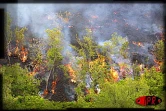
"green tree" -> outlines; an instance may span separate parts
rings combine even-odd
[[[92,99],[91,107],[104,108],[145,108],[145,107],[135,104],[135,99],[143,95],[148,95],[149,93],[149,87],[145,79],[135,80],[130,79],[132,78],[127,78],[117,83],[104,82],[104,83],[100,85],[101,89],[101,93],[99,94],[95,94],[93,93],[89,94],[89,98],[93,98]]]
[[[120,54],[125,58],[129,57],[128,56],[128,48],[129,42],[127,40],[126,42],[122,44],[122,46],[120,50]]]
[[[162,40],[158,40],[154,45],[154,52],[153,53],[155,57],[157,60],[158,61],[162,62],[164,59],[164,41]]]
[[[11,26],[12,20],[9,13],[5,13],[5,18],[6,16],[5,20],[6,20],[5,24],[6,22],[5,27],[5,36],[6,40],[5,41],[6,47],[5,48],[7,52],[7,55],[9,63],[10,65],[10,60],[11,52],[10,48],[12,47],[10,47],[12,39],[13,39],[12,36],[13,38],[13,33],[11,29]]]
[[[35,79],[31,76],[28,75],[28,71],[26,69],[22,69],[19,64],[13,64],[15,65],[7,66],[3,66],[0,70],[0,71],[3,75],[3,104],[4,108],[6,108],[13,107],[11,108],[15,107],[10,104],[13,104],[14,100],[13,99],[19,96],[23,96],[23,97],[28,95],[32,95],[37,96],[38,94],[38,89],[39,83],[40,81]]]
[[[11,18],[9,13],[6,13],[5,15],[6,19],[4,20],[6,20],[5,29],[5,34],[6,42],[7,46],[9,46],[11,41],[12,41],[12,35],[13,37],[12,33],[13,35],[11,28],[12,19]]]
[[[161,96],[163,92],[164,82],[164,74],[160,72],[156,71],[157,70],[153,67],[147,70],[145,70],[143,77],[145,77],[145,78],[147,82],[150,87],[150,91],[149,89],[150,92],[150,95],[156,95]]]
[[[55,28],[54,29],[50,30],[52,29],[47,29],[46,32],[47,32],[49,39],[48,37],[48,42],[49,48],[47,52],[47,58],[48,62],[47,66],[50,70],[49,77],[52,72],[54,76],[53,78],[55,79],[57,75],[57,72],[53,69],[58,69],[63,70],[63,68],[61,64],[61,62],[63,58],[62,54],[61,53],[63,49],[62,41],[63,37],[62,32],[61,34],[61,29]],[[47,78],[46,83],[47,83],[46,87],[46,91],[47,90],[48,80]]]
[[[153,95],[161,98],[162,99],[162,103],[161,103],[153,108],[160,109],[164,109],[165,107],[165,98],[164,83],[164,74],[161,72],[156,71],[155,67],[151,67],[150,69],[145,69],[144,74],[142,76],[143,80],[144,78],[147,83],[149,87],[149,95]]]
[[[87,29],[86,28],[87,33],[84,37],[83,35],[83,39],[81,41],[77,36],[76,34],[76,39],[79,45],[79,47],[77,47],[73,45],[70,46],[80,55],[78,56],[80,56],[86,59],[87,60],[92,61],[90,60],[94,58],[93,57],[96,55],[96,51],[98,47],[98,46],[94,41],[92,35],[92,33],[87,31],[89,30]]]
[[[41,41],[40,39],[35,38],[31,39],[34,40],[30,42],[29,45],[29,51],[28,55],[29,57],[32,61],[36,61],[38,64],[42,64],[43,55],[42,52],[42,47],[45,47],[42,45],[44,45]]]
[[[105,44],[101,47],[104,52],[107,53],[109,52],[111,54],[123,54],[121,55],[125,57],[126,56],[128,56],[124,53],[128,53],[123,51],[127,51],[128,46],[128,42],[126,37],[123,37],[119,35],[115,32],[115,34],[114,32],[111,36],[111,39],[103,43]]]
[[[49,48],[47,52],[48,65],[51,66],[50,69],[52,66],[59,65],[61,61],[63,58],[62,53],[61,55],[62,48],[63,50],[62,43],[63,36],[60,29],[51,29],[53,30],[47,29],[46,31],[48,35],[49,36],[48,41]]]
[[[164,71],[165,70],[164,61],[163,63],[164,59],[164,40],[158,40],[154,45],[153,47],[154,51],[153,52],[155,63],[160,66],[161,71]]]
[[[16,27],[14,33],[15,31],[15,35],[18,46],[20,47],[25,44],[24,43],[25,37],[24,39],[25,35],[24,34],[27,29],[26,27],[20,28]]]

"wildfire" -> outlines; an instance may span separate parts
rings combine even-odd
[[[71,78],[71,82],[75,83],[76,81],[76,77],[75,72],[71,66],[71,64],[66,64],[65,66],[67,67],[69,74]]]
[[[21,50],[20,55],[20,59],[22,62],[26,62],[27,58],[28,50],[27,52],[26,48],[22,47]]]
[[[53,81],[52,84],[52,89],[51,91],[54,95],[55,93],[55,89],[57,82],[58,81]]]
[[[117,81],[119,78],[118,72],[115,70],[113,70],[115,69],[111,67],[110,72],[111,76],[113,77],[114,81]]]
[[[48,94],[48,90],[46,89],[45,88],[43,95],[44,96],[46,96]]]
[[[141,47],[144,45],[140,42],[133,42],[135,41],[131,42],[135,45],[139,46],[140,47]]]

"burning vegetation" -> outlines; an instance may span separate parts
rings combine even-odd
[[[144,45],[140,42],[133,42],[135,41],[131,42],[135,45],[139,46],[140,47],[141,47]]]
[[[69,39],[66,43],[66,37],[70,35],[66,32],[76,30],[74,25],[70,22],[72,17],[75,16],[81,17],[81,13],[74,14],[68,11],[61,11],[53,16],[48,14],[46,18],[50,21],[55,20],[62,22],[62,25],[58,25],[57,28],[47,29],[46,32],[48,38],[30,37],[26,34],[27,28],[23,27],[23,28],[18,27],[13,31],[14,33],[7,36],[6,45],[7,65],[2,66],[0,63],[1,72],[6,73],[6,74],[13,70],[17,75],[20,80],[15,80],[15,75],[10,76],[12,77],[11,82],[9,78],[5,78],[5,82],[10,82],[9,84],[15,86],[8,89],[5,87],[7,91],[11,88],[11,93],[16,96],[16,101],[20,99],[17,93],[21,95],[21,91],[25,94],[29,96],[28,93],[23,91],[24,90],[31,91],[31,87],[35,93],[34,96],[39,96],[46,99],[57,101],[77,101],[77,103],[91,102],[91,105],[95,107],[99,106],[103,103],[111,105],[108,103],[115,104],[112,101],[120,102],[117,104],[125,104],[120,101],[128,100],[133,102],[136,95],[145,94],[153,95],[158,94],[161,96],[161,90],[163,80],[161,75],[164,67],[164,43],[163,34],[160,34],[160,39],[157,39],[153,44],[144,42],[130,40],[128,37],[123,37],[114,32],[111,36],[110,39],[103,42],[94,39],[96,33],[98,29],[102,29],[105,25],[98,24],[95,26],[92,22],[100,20],[100,16],[96,14],[90,14],[89,16],[88,23],[92,23],[94,25],[86,25],[85,36],[77,35],[74,39],[75,43],[72,43]],[[112,18],[110,23],[105,24],[108,25],[118,24],[122,23],[126,27],[131,26],[125,18],[123,22],[116,18]],[[145,54],[150,45],[154,47],[150,48],[151,53],[147,53],[147,59],[144,59],[141,54]],[[12,32],[10,21],[8,21],[7,33]],[[132,48],[137,48],[142,51],[139,56]],[[23,87],[17,87],[12,84],[20,84],[18,83],[27,84]],[[113,15],[119,16],[121,12],[119,11],[113,11]],[[9,67],[9,72],[3,69],[4,67]],[[132,26],[137,31],[142,29]],[[21,80],[21,77],[30,79],[25,80]],[[20,63],[20,65],[15,66],[15,63]],[[149,14],[143,15],[149,18]],[[38,86],[38,90],[33,87]],[[35,81],[39,80],[39,84]],[[154,86],[150,86],[152,82]],[[111,101],[106,99],[111,98]],[[18,76],[20,72],[22,75]],[[33,85],[31,84],[33,79]],[[159,80],[159,86],[157,83]],[[128,96],[132,96],[129,99]],[[16,70],[12,67],[17,68]]]
[[[75,72],[72,67],[70,63],[65,65],[67,68],[67,73],[68,71],[70,78],[71,76],[71,82],[76,83],[76,77]]]

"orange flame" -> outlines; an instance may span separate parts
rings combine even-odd
[[[67,67],[69,74],[71,78],[71,82],[75,82],[74,83],[76,82],[76,77],[75,72],[71,66],[71,64],[66,64],[65,66]]]
[[[111,67],[110,72],[111,75],[115,82],[116,81],[120,78],[119,77],[118,72],[115,70],[113,70],[115,69]]]
[[[140,42],[133,42],[135,41],[131,42],[135,45],[139,46],[140,47],[141,47],[144,45]]]
[[[48,90],[46,89],[45,88],[43,95],[44,96],[46,96],[48,94]]]
[[[52,84],[52,90],[51,90],[54,95],[55,93],[56,81],[53,81]]]
[[[160,72],[161,70],[161,68],[162,62],[158,61],[155,59],[153,59],[156,64],[154,67],[156,68],[156,71]]]
[[[28,52],[23,46],[21,49],[20,56],[21,54],[20,59],[23,63],[24,62],[27,60],[27,56]]]

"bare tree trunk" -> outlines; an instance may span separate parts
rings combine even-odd
[[[47,91],[48,83],[49,79],[54,67],[51,68],[53,69],[51,69],[48,77],[46,81],[46,89]]]

